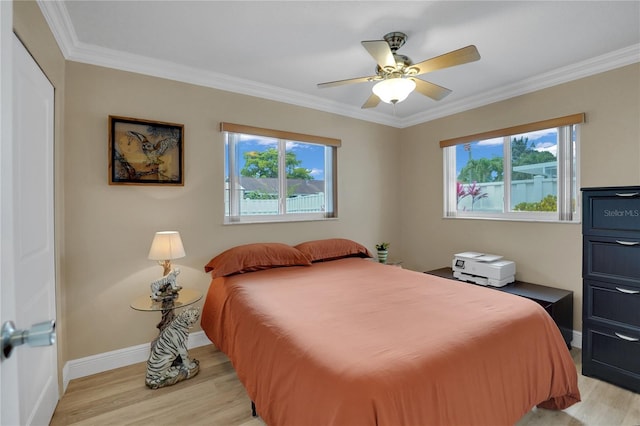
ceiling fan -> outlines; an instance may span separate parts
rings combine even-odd
[[[381,100],[387,103],[395,104],[404,100],[414,89],[418,92],[437,101],[448,95],[451,90],[429,82],[416,78],[416,76],[437,70],[480,60],[480,54],[473,44],[415,64],[407,56],[397,53],[397,50],[405,44],[407,37],[403,32],[392,32],[383,36],[384,40],[362,41],[364,47],[377,63],[376,75],[322,83],[318,84],[319,89],[347,84],[376,81],[378,83],[373,86],[371,95],[361,107],[368,108],[376,107]]]

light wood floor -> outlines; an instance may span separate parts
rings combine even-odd
[[[153,390],[146,388],[144,381],[146,364],[142,363],[71,381],[65,394],[59,404],[50,425],[210,425],[233,426],[265,426],[260,419],[251,417],[249,400],[228,359],[213,346],[209,345],[191,350],[190,355],[200,361],[200,372],[196,377],[169,387]],[[545,425],[632,426],[640,425],[640,394],[636,394],[606,383],[579,375],[579,386],[583,401],[563,411],[554,411],[535,409],[518,421],[517,426]],[[580,350],[572,349],[572,355],[580,372]]]

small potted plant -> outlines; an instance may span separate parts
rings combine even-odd
[[[381,263],[386,264],[388,255],[388,251],[389,243],[387,242],[381,242],[383,243],[376,244],[376,248],[378,257],[378,261]]]

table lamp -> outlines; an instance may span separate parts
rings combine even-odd
[[[166,276],[171,270],[171,260],[181,258],[186,256],[179,232],[175,231],[163,231],[159,232],[156,232],[151,245],[148,256],[149,259],[158,261],[158,264],[163,267],[163,276]]]

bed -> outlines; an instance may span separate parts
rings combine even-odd
[[[310,242],[294,247],[276,243],[244,245],[227,251],[209,261],[205,269],[213,275],[203,309],[201,325],[209,339],[230,358],[239,378],[264,421],[269,425],[513,425],[534,406],[560,410],[580,401],[576,369],[559,329],[543,308],[531,301],[514,295],[383,264],[368,259],[368,250],[351,240],[331,239]]]

